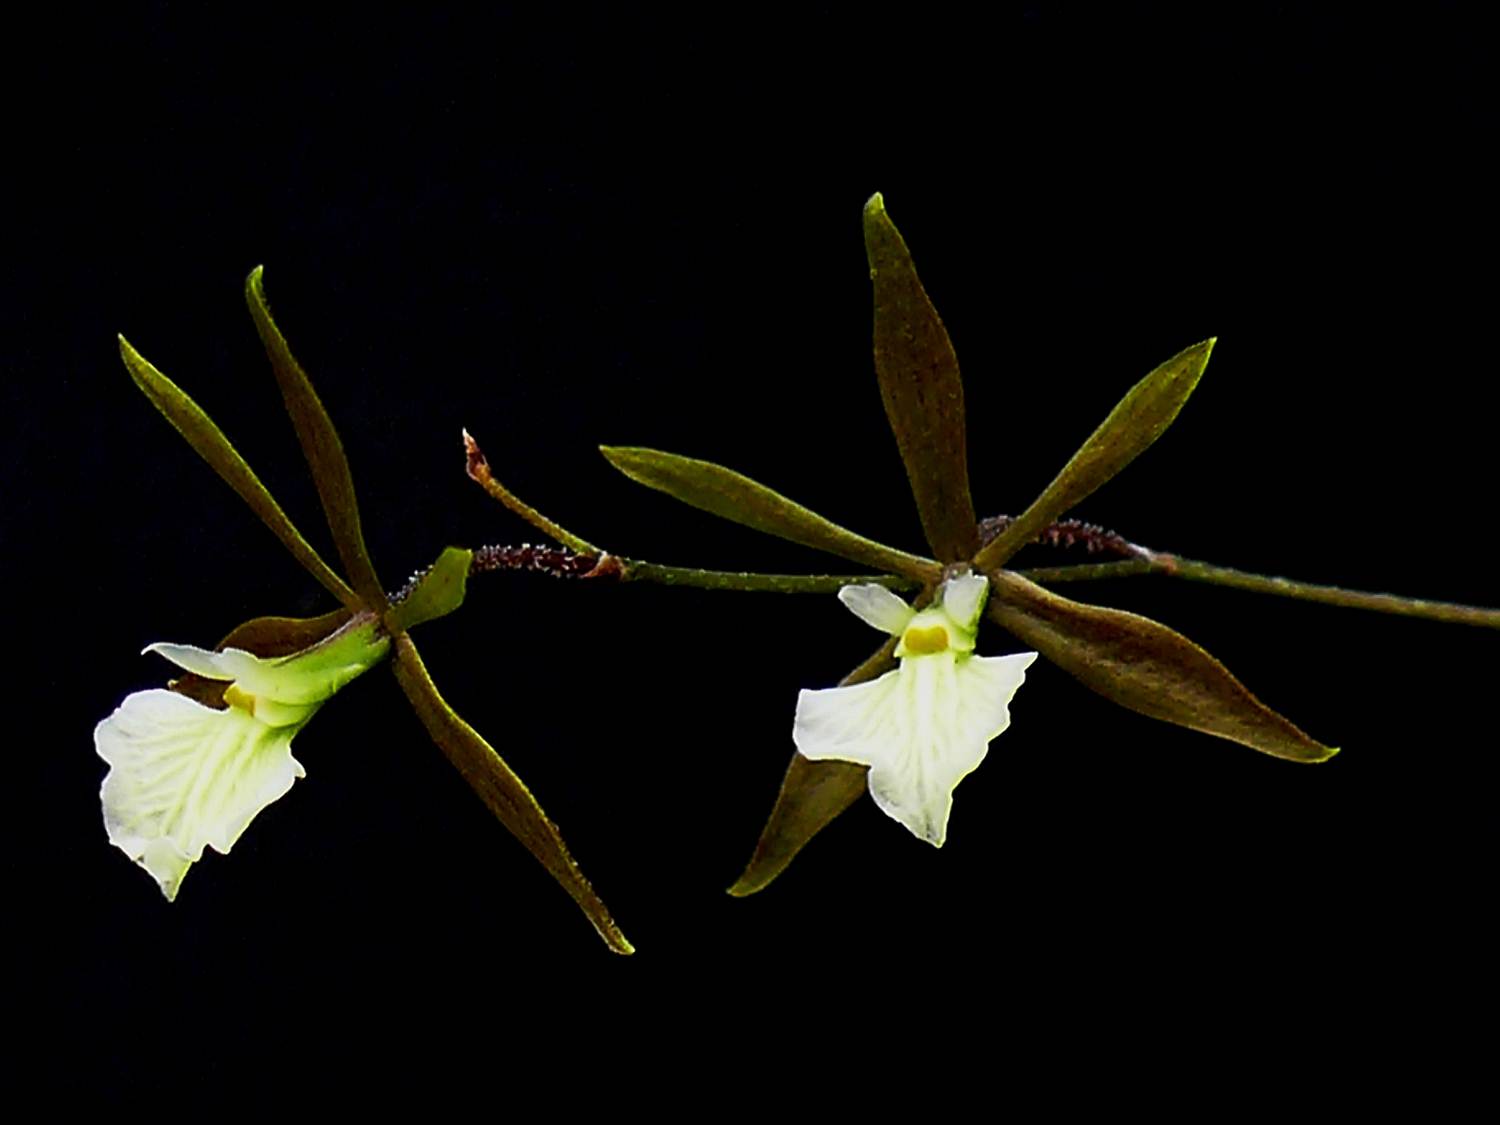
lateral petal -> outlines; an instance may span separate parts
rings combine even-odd
[[[887,588],[878,584],[867,583],[842,586],[837,594],[842,604],[863,621],[874,628],[893,636],[900,636],[916,612],[907,602]]]

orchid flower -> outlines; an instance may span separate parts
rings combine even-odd
[[[259,617],[234,629],[214,650],[163,643],[148,648],[188,671],[168,688],[133,693],[95,729],[96,751],[111,767],[100,792],[108,838],[154,877],[168,899],[174,899],[188,869],[208,846],[226,853],[262,809],[287,792],[304,770],[291,753],[292,740],[329,697],[389,653],[397,681],[427,732],[488,807],[571,896],[615,953],[634,951],[572,858],[557,828],[507,762],[440,696],[407,630],[459,608],[475,553],[452,546],[397,594],[387,596],[366,549],[351,473],[337,431],[267,308],[260,268],[246,280],[246,298],[311,472],[346,576],[336,573],[307,541],[221,430],[191,398],[121,338],[123,362],[142,392],[342,607],[318,618]]]
[[[147,648],[207,681],[223,685],[219,709],[174,690],[154,689],[132,694],[95,731],[96,751],[111,767],[100,792],[109,840],[154,877],[168,901],[174,900],[187,871],[209,845],[226,855],[256,815],[306,774],[291,752],[291,740],[334,693],[385,656],[391,642],[372,617],[356,618],[322,642],[290,656],[267,660],[235,647],[216,652],[186,645],[156,643]]]
[[[909,251],[877,193],[864,208],[864,232],[874,296],[874,369],[879,390],[906,472],[930,554],[914,553],[871,540],[726,467],[649,448],[607,447],[602,452],[625,476],[697,508],[870,568],[866,576],[783,576],[698,572],[613,559],[619,577],[726,588],[801,591],[836,589],[855,613],[895,637],[830,690],[801,692],[793,732],[796,750],[749,864],[729,892],[750,895],[772,882],[807,843],[867,790],[884,810],[933,844],[943,841],[954,785],[975,767],[1008,719],[1008,703],[1036,654],[1122,707],[1296,762],[1322,762],[1337,753],[1262,703],[1215,658],[1175,630],[1139,615],[1065,598],[1041,584],[1125,574],[1170,574],[1298,596],[1479,623],[1500,613],[1359,595],[1233,572],[1146,550],[1115,537],[1123,562],[1019,572],[1010,559],[1030,543],[1063,533],[1062,517],[1146,451],[1169,428],[1200,381],[1216,341],[1212,337],[1184,349],[1138,381],[1035,499],[1015,517],[979,522],[970,489],[963,385],[953,345],[915,270]],[[971,654],[980,611],[1034,652],[995,660]],[[878,589],[917,590],[919,610]]]
[[[965,575],[945,581],[936,604],[917,611],[882,585],[848,585],[839,590],[839,600],[864,622],[901,640],[894,651],[900,666],[872,681],[820,690],[803,690],[799,695],[793,733],[798,752],[810,761],[839,760],[869,766],[868,788],[878,807],[919,837],[940,848],[945,841],[954,787],[983,761],[990,742],[1010,725],[1009,705],[1037,652],[989,658],[974,655],[975,634],[989,583],[980,575]]]

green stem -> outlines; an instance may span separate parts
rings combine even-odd
[[[722,590],[787,593],[836,593],[842,586],[854,584],[878,584],[894,590],[917,589],[919,584],[908,579],[882,575],[793,575],[703,570],[695,568],[665,566],[637,560],[616,558],[621,568],[620,580],[653,582],[658,584]]]
[[[1251,573],[1136,547],[1142,557],[1122,561],[1024,569],[1015,572],[1042,585],[1156,574],[1318,603],[1437,621],[1500,629],[1500,610],[1353,590]],[[611,578],[624,582],[637,581],[705,589],[756,592],[829,594],[851,584],[878,584],[897,591],[917,590],[921,585],[910,579],[888,575],[793,575],[709,570],[668,566],[614,556],[593,549],[583,552],[545,548],[489,548],[476,551],[474,570],[537,570],[559,577]]]
[[[1500,610],[1378,593],[1370,593],[1255,574],[1170,555],[1152,553],[1152,571],[1173,577],[1338,606],[1363,609],[1390,614],[1489,628],[1500,628]]]
[[[1167,554],[1151,551],[1146,558],[1117,562],[1028,569],[1016,572],[1041,584],[1093,580],[1153,574],[1325,604],[1417,618],[1489,628],[1500,628],[1500,610],[1378,593],[1372,593],[1251,573]]]
[[[1161,572],[1161,566],[1148,559],[1133,559],[1117,562],[1071,565],[1015,570],[1018,574],[1040,584],[1114,578]]]

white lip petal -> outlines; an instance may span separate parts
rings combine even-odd
[[[990,741],[1009,725],[1009,702],[1024,679],[1025,668],[1037,657],[1035,653],[993,658],[964,656],[946,652],[903,660],[900,668],[868,683],[800,693],[793,733],[798,750],[809,759],[838,759],[870,766],[869,789],[880,808],[915,834],[938,847],[944,843],[954,787],[984,759]]]
[[[845,585],[839,590],[838,597],[847,608],[862,620],[876,629],[894,636],[900,636],[916,612],[906,602],[886,587],[876,584]]]
[[[360,614],[319,642],[289,656],[266,659],[234,647],[215,652],[188,645],[160,643],[147,648],[193,673],[218,681],[232,681],[222,694],[227,707],[215,710],[170,690],[154,690],[132,694],[95,729],[96,751],[111,767],[100,792],[108,838],[154,877],[169,900],[175,898],[182,879],[207,846],[226,854],[260,810],[287,792],[304,771],[289,750],[293,737],[337,690],[384,657],[391,643],[374,614]]]
[[[819,690],[803,689],[798,696],[793,735],[798,751],[811,760],[843,760],[869,765],[883,756],[881,749],[894,735],[894,724],[901,722],[902,710],[896,700],[900,692],[898,671],[893,671],[864,683]]]
[[[95,728],[97,754],[111,766],[100,792],[109,839],[153,876],[168,899],[173,899],[189,866],[201,856],[206,845],[226,854],[254,817],[268,804],[285,794],[305,771],[289,752],[296,727],[272,728],[237,706],[215,711],[175,692],[159,689],[131,694],[112,715]]]

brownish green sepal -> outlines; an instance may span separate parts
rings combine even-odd
[[[265,659],[288,656],[313,647],[346,625],[352,617],[351,610],[342,608],[314,618],[268,616],[255,618],[236,627],[215,646],[215,651],[236,648]],[[170,689],[215,709],[224,708],[223,695],[229,682],[211,679],[189,672],[169,682]]]
[[[1158,439],[1172,423],[1201,378],[1216,340],[1212,338],[1191,346],[1155,369],[1134,386],[1123,398],[1030,507],[973,558],[976,569],[988,571],[1003,565],[1022,547],[1037,537],[1045,528],[1109,480]]]
[[[399,634],[417,625],[445,616],[458,608],[465,598],[467,580],[474,552],[466,549],[450,547],[445,549],[438,559],[416,582],[401,600],[392,604],[386,615],[386,624],[392,634]]]
[[[315,481],[325,515],[350,583],[369,607],[382,612],[388,603],[365,546],[351,473],[338,434],[303,369],[291,353],[285,339],[270,314],[263,288],[262,267],[256,267],[246,280],[246,295],[250,311],[269,357],[287,409]]]
[[[833,760],[810,760],[794,752],[771,814],[744,871],[727,893],[740,898],[758,892],[770,884],[812,838],[867,791],[868,766]],[[895,665],[896,638],[891,639],[839,683],[843,686],[872,680]],[[922,605],[929,596],[924,594],[917,602]]]
[[[713,463],[642,448],[601,447],[601,452],[618,470],[637,482],[663,492],[687,504],[754,529],[827,552],[886,573],[901,575],[922,582],[935,582],[941,575],[941,567],[932,561],[891,548],[847,530],[745,476]]]
[[[866,792],[869,767],[853,763],[830,760],[812,761],[795,752],[782,782],[775,805],[744,871],[728,891],[731,896],[744,897],[761,891],[778,877],[811,839]]]
[[[137,386],[208,464],[229,485],[315,579],[346,606],[357,609],[361,601],[354,591],[321,559],[228,439],[195,401],[145,359],[121,336],[119,342],[123,361]]]
[[[1338,751],[1315,741],[1288,720],[1259,702],[1219,661],[1182,635],[1152,620],[1128,612],[1079,603],[1053,593],[1010,571],[990,573],[991,589],[987,613],[991,619],[1085,685],[1114,702],[1145,715],[1239,743],[1280,758],[1304,762],[1323,761]]]
[[[392,647],[394,674],[429,734],[491,811],[514,834],[574,899],[612,951],[626,955],[635,952],[569,853],[559,833],[520,778],[506,764],[496,751],[441,698],[408,634],[397,635]]]
[[[887,214],[880,193],[871,197],[864,209],[864,235],[874,292],[874,360],[883,403],[907,472],[926,537],[938,560],[947,563],[971,559],[979,547],[967,469],[964,394],[957,358],[944,325],[924,290],[904,241]]]

